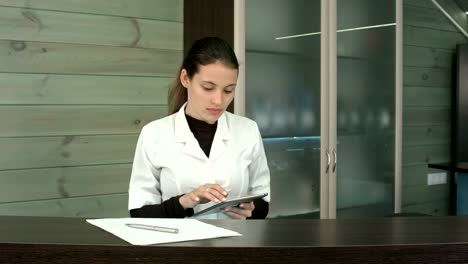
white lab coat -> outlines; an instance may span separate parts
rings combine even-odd
[[[210,152],[209,159],[204,153],[190,129],[187,122],[184,111],[185,105],[178,112],[172,115],[152,122],[143,127],[136,148],[129,189],[129,210],[139,208],[145,205],[158,204],[172,197],[189,192],[206,183],[215,183],[221,185],[228,193],[228,198],[236,198],[248,194],[255,194],[270,193],[270,175],[260,133],[257,125],[253,120],[226,112],[220,116]],[[224,219],[230,219],[225,213],[208,214],[199,218]],[[194,209],[196,213],[213,204],[211,203],[197,205]],[[270,194],[263,199],[268,202],[270,201]]]

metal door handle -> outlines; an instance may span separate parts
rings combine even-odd
[[[333,173],[336,171],[337,163],[337,156],[335,148],[333,151],[334,156],[334,160]]]
[[[326,171],[324,172],[328,173],[330,164],[330,157],[329,152],[330,151],[326,150],[327,160],[327,164]]]

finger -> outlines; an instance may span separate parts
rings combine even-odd
[[[231,218],[236,219],[245,220],[246,218],[245,216],[235,213],[231,211],[225,211],[224,213],[231,217]]]
[[[200,200],[200,199],[197,195],[192,192],[190,194],[189,192],[189,197],[194,203],[195,201],[195,204],[199,202]]]
[[[256,208],[255,207],[253,202],[245,202],[247,203],[243,203],[239,204],[239,207],[243,209],[252,211]]]
[[[192,192],[191,192],[182,196],[179,200],[179,201],[181,204],[185,209],[194,207],[198,204],[200,203],[200,199]]]
[[[227,192],[218,184],[207,184],[206,187],[207,188],[211,189],[209,190],[214,190],[218,192],[224,196],[224,197],[227,196]]]
[[[208,187],[202,192],[202,196],[203,194],[206,198],[206,194],[207,195],[213,196],[217,201],[222,201],[226,200],[225,196],[216,189],[214,188]],[[212,198],[207,197],[208,199],[213,200]]]
[[[208,189],[200,194],[198,195],[203,199],[204,199],[218,203],[223,200],[225,199],[222,195],[220,196],[218,192],[218,196],[214,195],[215,191],[212,191]]]
[[[244,217],[251,217],[252,213],[252,210],[243,209],[238,207],[226,207],[225,210],[227,212],[231,212],[240,215]]]

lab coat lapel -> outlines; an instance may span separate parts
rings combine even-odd
[[[174,126],[175,130],[175,138],[176,142],[185,143],[184,148],[183,146],[182,152],[189,155],[202,160],[206,160],[208,159],[203,151],[199,145],[198,141],[196,139],[190,129],[187,122],[184,111],[186,105],[185,103],[177,113],[176,113]],[[183,164],[180,165],[183,166]]]
[[[215,134],[210,152],[210,155],[209,160],[213,162],[217,159],[225,152],[226,146],[226,141],[230,139],[231,139],[231,135],[227,122],[226,113],[223,113],[218,120],[218,122],[217,129]]]

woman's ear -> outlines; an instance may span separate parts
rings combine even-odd
[[[187,88],[190,82],[190,80],[186,70],[184,69],[182,69],[180,75],[180,81],[182,85],[186,88]]]

